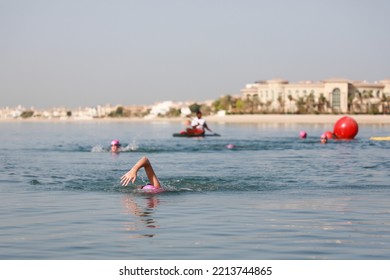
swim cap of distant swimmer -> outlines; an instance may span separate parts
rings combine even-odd
[[[112,140],[111,145],[114,146],[120,146],[119,140]]]
[[[305,131],[301,131],[300,134],[300,138],[306,138],[307,137],[307,133]]]

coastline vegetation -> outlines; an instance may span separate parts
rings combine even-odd
[[[289,95],[286,100],[279,97],[277,101],[277,107],[272,101],[262,102],[257,95],[242,97],[237,97],[229,95],[222,96],[210,103],[194,103],[188,106],[192,114],[200,109],[205,116],[215,114],[220,111],[224,111],[226,115],[281,114],[338,114],[338,112],[332,110],[329,100],[326,99],[322,93],[316,101],[313,94],[309,94],[308,96],[295,98]],[[349,96],[348,101],[348,114],[390,114],[390,97],[385,95],[379,102],[371,103],[372,97],[372,93],[368,92],[358,92],[353,96]],[[117,106],[115,109],[99,118],[142,118],[148,115],[151,111],[151,107],[134,109],[133,107],[123,106]],[[181,108],[173,107],[163,114],[158,114],[158,117],[166,118],[178,117],[182,115]],[[22,112],[19,118],[26,119],[36,117],[42,117],[39,113],[31,109]],[[75,115],[71,110],[66,110],[66,117],[69,118]],[[292,110],[286,110],[287,103],[294,105]]]

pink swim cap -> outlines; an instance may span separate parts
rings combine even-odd
[[[328,139],[327,135],[325,133],[321,135],[321,139]]]
[[[302,138],[306,138],[307,137],[307,133],[305,131],[301,131],[300,134],[301,139]]]
[[[152,193],[159,193],[163,191],[164,190],[160,187],[158,187],[148,184],[144,186],[143,186],[141,190],[145,192]]]
[[[111,145],[119,146],[120,145],[119,140],[112,140]]]

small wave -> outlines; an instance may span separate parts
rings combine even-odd
[[[94,153],[106,152],[108,151],[107,149],[100,145],[95,145],[97,146],[92,147],[91,152]]]
[[[164,190],[163,194],[170,194],[220,192],[275,192],[289,190],[306,190],[314,190],[318,188],[339,189],[339,190],[346,189],[366,189],[371,191],[375,189],[390,188],[386,183],[364,181],[351,182],[342,184],[337,180],[334,182],[329,181],[325,184],[322,182],[321,184],[308,180],[304,182],[301,180],[293,180],[290,178],[279,178],[279,180],[275,180],[266,176],[245,176],[245,179],[239,179],[234,176],[225,177],[195,176],[188,176],[181,178],[160,178],[161,183]],[[141,178],[137,180],[136,185],[131,184],[125,187],[121,186],[119,178],[115,175],[111,176],[104,176],[104,174],[100,174],[96,177],[91,176],[87,177],[60,178],[58,177],[30,179],[29,184],[38,188],[41,190],[54,191],[98,192],[119,193],[129,193],[140,194],[136,186],[144,185],[148,182]]]
[[[130,151],[134,151],[138,150],[139,146],[135,143],[131,143],[126,146],[121,148],[121,151],[126,152]]]
[[[42,185],[42,184],[39,180],[35,179],[32,180],[31,179],[29,183],[32,185]]]
[[[293,150],[314,150],[323,149],[331,147],[337,147],[343,149],[347,147],[350,149],[367,149],[373,146],[380,148],[384,148],[388,149],[388,145],[379,142],[375,143],[367,141],[356,141],[352,143],[361,143],[361,145],[351,145],[352,141],[329,141],[327,145],[321,145],[316,137],[309,137],[305,140],[297,139],[294,137],[275,138],[247,139],[212,139],[205,141],[186,141],[174,139],[169,141],[151,140],[143,141],[141,145],[136,141],[132,141],[128,143],[122,143],[121,152],[159,153],[179,153],[183,152],[192,153],[235,152],[273,150],[277,151],[284,150],[288,151]],[[53,146],[47,146],[43,147],[35,146],[25,146],[20,150],[27,151],[33,151],[42,153],[53,152],[83,152],[102,153],[110,151],[110,146],[99,144],[93,145],[74,143],[63,144],[58,143]],[[234,145],[233,149],[226,147],[229,145]]]
[[[118,150],[121,152],[126,152],[137,151],[139,147],[137,143],[135,142],[124,145]],[[106,147],[102,145],[99,144],[94,146],[90,149],[90,152],[95,153],[108,152],[110,151],[110,147]]]

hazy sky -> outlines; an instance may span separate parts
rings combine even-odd
[[[43,108],[57,106],[72,108],[79,106],[95,106],[101,104],[123,105],[148,104],[163,100],[182,101],[188,100],[199,101],[215,99],[222,95],[239,93],[246,84],[259,80],[281,78],[294,82],[305,80],[317,81],[335,77],[373,82],[390,77],[390,0],[319,0],[293,0],[289,1],[267,0],[59,0],[0,0],[0,107],[21,105],[29,107]]]

